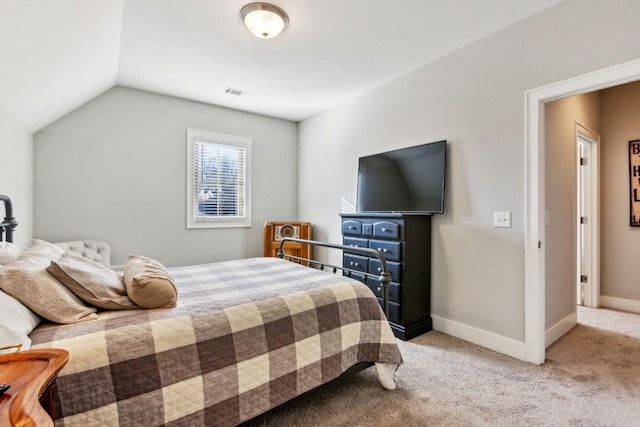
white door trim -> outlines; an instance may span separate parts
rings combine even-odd
[[[525,203],[525,263],[525,360],[537,364],[542,364],[545,359],[545,267],[544,258],[545,254],[544,229],[545,196],[544,127],[544,103],[572,95],[595,91],[630,82],[640,80],[640,59],[539,88],[530,90],[525,93],[525,175],[524,179]]]
[[[600,135],[582,124],[575,122],[575,142],[578,147],[580,139],[589,143],[588,156],[588,161],[584,168],[588,168],[590,179],[589,194],[586,200],[589,205],[586,226],[588,230],[589,258],[586,262],[588,267],[588,279],[583,296],[583,301],[578,300],[576,303],[588,307],[599,307],[600,287],[599,279],[600,255],[600,243],[599,239],[600,223],[600,193],[599,189],[600,179]],[[581,171],[579,166],[576,171],[576,188],[578,204],[576,202],[576,240],[576,264],[577,268],[576,275],[576,292],[580,284],[580,275],[584,273],[581,264],[581,257],[580,246],[582,242],[579,218],[581,214],[580,201],[582,197],[581,176]],[[579,148],[576,146],[576,166],[580,161]]]

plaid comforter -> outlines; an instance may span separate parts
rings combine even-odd
[[[359,282],[274,258],[254,258],[226,262],[168,269],[178,285],[179,301],[177,308],[168,309],[103,312],[98,320],[72,325],[43,325],[31,333],[34,348],[52,347],[70,350],[70,360],[58,377],[56,397],[57,425],[104,425],[140,426],[144,425],[229,426],[236,425],[337,377],[351,366],[362,361],[400,364],[402,360],[395,339],[375,297],[367,287]]]

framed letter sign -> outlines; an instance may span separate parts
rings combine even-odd
[[[629,166],[630,188],[630,226],[640,226],[640,140],[629,141]]]

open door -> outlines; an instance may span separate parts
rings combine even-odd
[[[577,273],[576,300],[577,304],[589,307],[599,307],[599,183],[599,135],[581,125],[576,124],[576,137],[578,158],[577,177],[577,262]]]

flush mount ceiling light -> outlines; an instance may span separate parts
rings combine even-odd
[[[274,38],[285,29],[289,22],[288,16],[284,10],[274,5],[260,2],[246,4],[241,10],[240,14],[245,25],[249,30],[253,34],[257,37],[263,39],[267,39]]]

